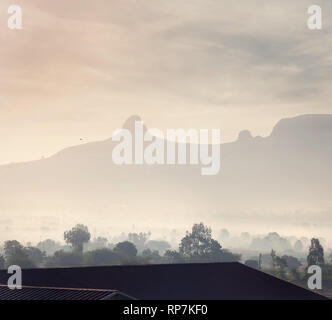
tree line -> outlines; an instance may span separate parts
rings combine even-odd
[[[29,244],[25,246],[16,240],[4,241],[0,256],[0,269],[7,268],[11,265],[18,265],[23,268],[67,267],[90,266],[102,266],[138,264],[196,263],[219,262],[238,262],[242,259],[240,255],[223,248],[221,244],[212,237],[212,230],[202,223],[192,225],[191,230],[187,232],[180,242],[177,250],[172,250],[170,244],[163,240],[149,240],[151,233],[129,233],[125,240],[112,244],[106,238],[100,237],[91,240],[91,235],[87,226],[78,224],[69,230],[64,232],[63,237],[66,245],[64,246],[50,239],[42,241],[35,246]],[[332,266],[325,262],[324,250],[318,239],[312,238],[305,267],[300,260],[290,255],[278,256],[276,251],[272,249],[271,254],[260,254],[258,258],[253,258],[243,262],[248,266],[261,270],[283,279],[300,283],[306,280],[306,267],[312,265],[324,266],[323,270],[325,278],[332,278]]]
[[[112,265],[137,264],[180,263],[217,262],[229,262],[240,261],[241,256],[223,248],[219,242],[212,238],[212,233],[211,229],[202,223],[194,224],[191,230],[187,232],[180,242],[178,250],[171,250],[170,246],[166,241],[148,240],[150,233],[129,233],[127,240],[119,242],[115,244],[109,244],[106,238],[98,238],[91,241],[91,235],[86,225],[78,224],[71,229],[64,232],[64,239],[67,245],[64,247],[57,245],[55,241],[48,239],[40,243],[36,246],[29,245],[25,246],[16,240],[5,241],[0,259],[0,268],[6,268],[11,265],[18,265],[22,268],[95,266]]]

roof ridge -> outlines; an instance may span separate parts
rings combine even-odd
[[[22,285],[22,288],[37,289],[45,289],[62,290],[81,291],[90,291],[105,292],[109,292],[113,293],[118,292],[118,290],[110,289],[105,289],[87,288],[75,288],[57,287],[39,286],[30,286]],[[8,285],[0,284],[0,287],[8,287]]]

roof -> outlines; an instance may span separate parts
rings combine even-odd
[[[0,285],[0,300],[132,300],[132,298],[115,290],[86,289],[76,288],[69,288],[47,287],[26,286],[22,286],[22,289],[9,289],[7,285]]]
[[[260,299],[277,300],[318,300],[326,298],[320,295],[239,263],[207,263],[205,264],[181,264],[116,266],[94,267],[27,269],[22,271],[22,280],[24,286],[42,286],[47,287],[105,289],[117,290],[137,299],[150,300],[244,300]],[[9,276],[3,269],[0,273],[0,283],[6,284]]]

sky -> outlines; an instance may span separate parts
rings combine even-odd
[[[92,141],[107,139],[130,115],[139,114],[149,128],[195,128],[200,129],[221,128],[223,142],[235,140],[241,130],[248,129],[255,135],[267,136],[281,118],[311,113],[332,113],[330,91],[332,80],[332,36],[331,31],[332,1],[316,0],[314,4],[321,5],[323,12],[323,30],[313,32],[307,28],[307,8],[313,4],[313,0],[280,1],[252,0],[99,0],[95,2],[88,0],[0,0],[0,164],[38,159],[52,154],[66,147]],[[21,5],[23,12],[23,30],[7,29],[8,7],[13,4]]]

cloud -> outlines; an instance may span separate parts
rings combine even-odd
[[[107,137],[131,114],[139,114],[154,127],[221,127],[226,140],[234,139],[240,130],[247,128],[258,134],[268,134],[271,127],[282,117],[306,113],[325,113],[329,111],[329,84],[332,80],[331,65],[332,38],[329,19],[332,15],[332,3],[320,0],[315,2],[323,7],[323,30],[318,32],[309,31],[306,26],[307,9],[312,3],[308,0],[292,2],[284,0],[279,1],[247,0],[230,1],[208,0],[98,0],[98,6],[87,0],[64,1],[18,0],[23,9],[24,19],[22,32],[13,32],[1,26],[0,41],[5,44],[0,52],[0,67],[2,75],[0,82],[0,125],[5,136],[12,136],[12,127],[19,127],[26,138],[35,141],[24,151],[26,143],[20,144],[21,135],[9,142],[0,142],[0,148],[8,150],[8,156],[0,161],[22,160],[57,151],[60,147],[75,144],[77,131],[84,132],[91,140]],[[3,0],[0,5],[0,19],[5,21],[10,0]]]

